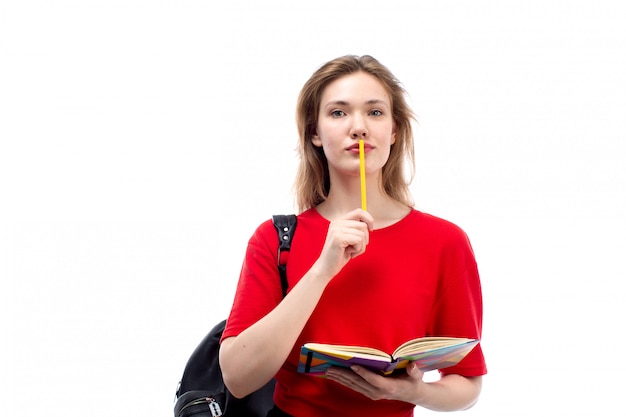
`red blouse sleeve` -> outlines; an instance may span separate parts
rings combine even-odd
[[[249,240],[240,275],[232,308],[223,334],[222,339],[237,335],[271,311],[282,300],[282,292],[277,264],[277,256],[278,244],[277,233],[270,219],[260,225]]]
[[[434,305],[431,315],[430,333],[436,335],[462,337],[481,339],[483,310],[481,283],[473,251],[466,234],[459,229],[459,233],[455,235],[443,249],[440,261],[440,286],[437,299]],[[481,344],[479,344],[456,366],[442,369],[440,374],[459,374],[465,376],[479,376],[487,372]]]

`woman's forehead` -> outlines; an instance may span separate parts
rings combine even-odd
[[[372,75],[365,72],[357,72],[342,76],[334,80],[326,86],[322,92],[320,105],[325,106],[330,103],[334,103],[347,105],[356,104],[384,104],[389,105],[391,100],[382,82]]]

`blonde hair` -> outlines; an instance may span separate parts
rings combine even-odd
[[[302,212],[321,203],[327,198],[330,188],[328,163],[322,149],[313,145],[312,138],[316,131],[318,120],[321,97],[326,85],[343,76],[361,71],[370,74],[380,81],[391,98],[392,114],[396,129],[396,141],[391,147],[389,158],[382,170],[382,190],[389,196],[402,203],[412,207],[414,203],[408,186],[413,179],[415,164],[413,135],[411,121],[416,118],[405,100],[406,91],[392,73],[374,58],[367,55],[361,56],[347,55],[327,62],[316,71],[303,86],[298,98],[296,112],[296,119],[299,136],[298,149],[300,159],[294,186],[298,209]],[[404,163],[408,163],[409,175],[405,176]]]

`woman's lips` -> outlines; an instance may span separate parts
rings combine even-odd
[[[346,150],[353,153],[359,153],[359,145],[357,142],[356,144],[349,146]],[[372,146],[367,144],[368,143],[364,143],[364,152],[366,152],[366,153],[372,149],[374,148]]]

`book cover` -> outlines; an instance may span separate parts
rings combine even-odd
[[[405,368],[409,362],[415,361],[420,369],[425,372],[455,365],[461,361],[479,342],[479,340],[461,338],[439,337],[426,337],[407,342],[398,348],[392,355],[372,348],[353,346],[346,346],[312,343],[308,343],[302,346],[299,361],[298,372],[320,376],[324,375],[327,368],[334,366],[349,367],[353,365],[360,365],[384,375],[388,375]]]

